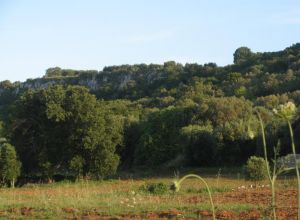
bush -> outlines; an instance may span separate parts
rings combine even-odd
[[[168,193],[169,191],[169,186],[163,183],[159,182],[160,183],[148,183],[142,186],[141,186],[140,190],[146,192],[153,194],[159,195]]]
[[[258,181],[266,179],[267,175],[267,167],[264,158],[260,157],[252,156],[247,160],[246,169],[246,178],[253,181]]]

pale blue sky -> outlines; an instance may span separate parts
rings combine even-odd
[[[64,68],[101,70],[104,66],[125,64],[146,63],[162,63],[169,60],[173,60],[183,63],[198,63],[215,62],[219,65],[224,65],[232,63],[232,55],[235,49],[241,46],[248,46],[254,51],[274,51],[282,49],[300,41],[300,0],[295,0],[0,0],[0,80],[23,81],[29,78],[41,77],[47,68],[57,66]]]

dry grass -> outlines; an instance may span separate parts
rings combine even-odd
[[[203,186],[199,185],[199,181],[192,179],[187,180],[183,185],[181,192],[177,194],[169,193],[162,195],[153,195],[139,191],[140,186],[148,182],[162,182],[168,184],[172,182],[173,178],[150,178],[142,180],[124,180],[102,181],[84,181],[77,183],[71,183],[67,182],[39,185],[27,185],[20,188],[11,189],[7,188],[0,189],[0,208],[2,217],[18,217],[26,215],[36,218],[55,218],[80,216],[85,213],[90,212],[97,212],[98,214],[117,215],[123,213],[139,213],[147,211],[156,211],[176,208],[192,215],[198,209],[209,209],[209,204],[206,193],[201,192]],[[207,178],[208,183],[213,189],[213,197],[216,205],[221,209],[240,211],[259,206],[251,203],[235,201],[224,203],[226,194],[238,191],[261,190],[262,187],[254,189],[253,184],[242,179],[224,178],[218,178]],[[280,180],[278,183],[278,189],[294,188],[296,184],[295,180]],[[22,213],[21,208],[34,208],[26,212]],[[260,183],[266,188],[267,182]]]

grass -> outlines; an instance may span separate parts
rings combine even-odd
[[[148,179],[132,180],[94,181],[84,181],[76,183],[66,182],[47,184],[32,184],[15,189],[5,188],[0,188],[0,213],[2,217],[9,218],[20,218],[22,215],[20,208],[28,207],[36,209],[30,216],[36,218],[58,219],[56,218],[80,216],[88,212],[96,212],[105,215],[136,214],[151,211],[161,211],[175,208],[184,212],[185,215],[192,216],[195,211],[200,209],[209,210],[210,204],[204,189],[204,185],[199,184],[198,180],[188,179],[183,183],[181,192],[175,194],[171,192],[163,195],[155,195],[148,193],[140,193],[139,188],[145,184],[151,182],[156,183],[160,182],[170,185],[174,178],[146,178]],[[206,179],[211,189],[217,209],[223,209],[238,212],[260,207],[257,205],[240,202],[234,203],[219,203],[224,193],[242,186],[248,186],[253,183],[240,179],[219,177],[218,179],[215,177]],[[296,188],[296,183],[295,179],[280,179],[277,184],[279,189],[286,189],[286,186]],[[204,197],[204,202],[198,202],[192,203],[187,201],[191,198],[200,196]],[[67,213],[64,208],[72,209],[72,213]],[[17,210],[9,210],[13,208],[17,208]],[[266,185],[266,182],[261,183]]]

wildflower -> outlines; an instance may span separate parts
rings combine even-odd
[[[248,126],[247,130],[248,136],[250,139],[254,139],[255,135],[255,133],[252,129],[249,123]]]
[[[199,180],[203,183],[204,183],[208,192],[209,197],[210,201],[210,203],[212,211],[213,219],[215,220],[216,218],[215,211],[215,207],[212,198],[210,189],[207,183],[201,176],[193,174],[190,174],[186,175],[179,180],[174,181],[170,187],[170,189],[174,191],[174,192],[178,192],[180,189],[180,185],[185,179],[193,177],[198,179]]]
[[[273,109],[273,113],[279,117],[286,120],[291,120],[293,117],[296,111],[296,107],[294,103],[292,102],[287,102],[287,103],[283,105],[279,105],[277,109]]]
[[[178,181],[174,181],[170,188],[171,190],[175,192],[179,192],[180,188],[180,183]]]
[[[248,130],[248,135],[250,139],[254,139],[255,135],[253,131],[252,130]]]

